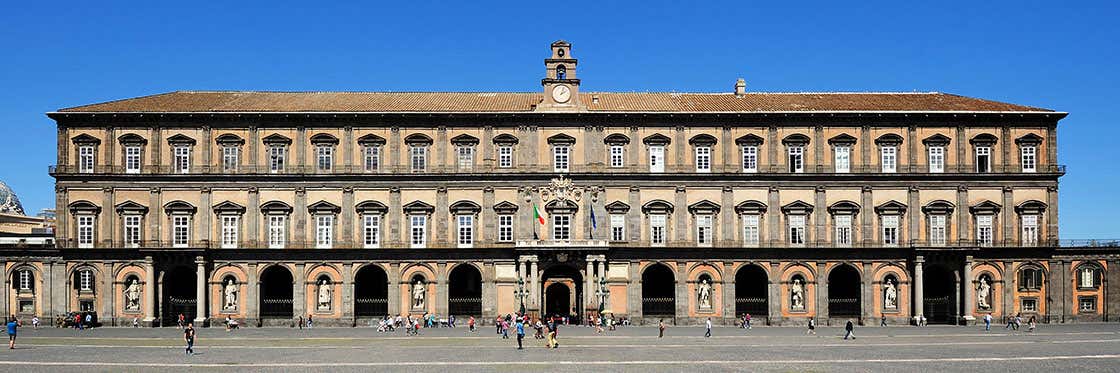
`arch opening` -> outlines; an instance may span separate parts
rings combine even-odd
[[[747,265],[738,270],[735,277],[735,315],[740,316],[748,313],[752,315],[752,318],[756,316],[768,316],[768,277],[765,271],[761,268],[755,265]]]

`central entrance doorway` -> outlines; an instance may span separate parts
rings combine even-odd
[[[941,264],[925,265],[923,273],[923,314],[927,319],[927,323],[952,323],[956,321],[957,298],[956,294],[959,284],[955,274],[946,266]]]
[[[275,265],[265,269],[261,275],[260,286],[260,316],[262,320],[279,320],[290,321],[293,317],[293,291],[294,281],[291,272],[286,268],[280,265]]]
[[[828,308],[829,316],[835,318],[856,318],[860,317],[861,303],[861,280],[859,272],[853,267],[847,264],[838,266],[831,271],[828,278]]]
[[[563,317],[568,317],[569,323],[575,324],[580,322],[583,308],[583,277],[577,268],[564,264],[556,264],[544,270],[542,277],[542,289],[544,312],[542,316]]]
[[[191,322],[196,316],[197,309],[196,276],[196,271],[184,266],[179,266],[165,273],[162,282],[162,315],[161,326],[176,326],[179,314],[184,315],[185,322]]]

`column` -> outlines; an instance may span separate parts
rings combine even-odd
[[[448,294],[449,282],[446,262],[437,262],[436,277],[436,297],[435,301],[436,309],[436,313],[442,315],[446,315],[449,309],[448,298]]]
[[[12,307],[9,307],[8,302],[10,296],[9,292],[12,292],[12,285],[9,284],[9,280],[12,276],[4,276],[4,278],[0,280],[0,310],[5,313],[0,315],[5,315],[15,313],[13,310],[17,310],[18,303]],[[8,263],[6,259],[0,259],[0,268],[7,269],[8,268]],[[42,309],[46,309],[41,307],[43,305],[37,305]]]
[[[682,262],[677,262],[676,265],[675,304],[675,314],[679,322],[688,317],[688,315],[690,296],[688,289],[688,280],[686,267],[686,263]]]
[[[390,264],[388,274],[388,314],[392,316],[401,315],[401,287],[402,283],[400,271],[400,263],[394,262]]]
[[[861,314],[863,319],[862,322],[866,323],[877,319],[875,314],[874,285],[874,280],[872,272],[872,267],[870,262],[863,262],[862,265],[861,304]]]
[[[343,281],[342,285],[343,289],[342,304],[342,321],[345,326],[356,326],[355,315],[355,301],[354,266],[353,262],[344,263],[343,272]]]
[[[595,257],[594,255],[588,255],[586,258],[586,270],[584,278],[583,305],[584,304],[583,309],[579,310],[581,317],[586,309],[591,309],[595,303],[594,298],[595,288],[594,283],[595,267],[594,263]]]
[[[155,287],[156,279],[152,257],[147,255],[144,259],[145,280],[144,297],[144,317],[143,321],[146,326],[154,326],[153,324],[155,320],[155,303],[156,291]]]
[[[308,280],[305,275],[305,264],[301,263],[295,264],[295,270],[293,274],[293,316],[296,317],[308,313],[307,304],[306,289],[308,284]]]
[[[541,308],[539,303],[540,297],[539,293],[540,291],[538,265],[538,258],[534,255],[529,258],[530,289],[529,294],[530,292],[529,298],[531,301],[532,308],[539,310]]]
[[[641,294],[642,290],[640,271],[640,262],[633,260],[628,264],[628,278],[629,280],[627,294],[627,309],[628,317],[636,319],[640,322],[643,316],[642,309]]]
[[[259,300],[260,288],[258,278],[258,266],[255,262],[248,264],[248,271],[247,275],[248,281],[245,288],[246,292],[245,302],[246,310],[245,316],[247,324],[255,325],[259,326]]]
[[[828,279],[825,262],[816,262],[816,268],[817,268],[815,293],[816,297],[816,318],[828,324],[829,315],[828,308]]]
[[[116,296],[108,296],[103,298],[101,314],[98,316],[101,320],[111,326],[117,325],[116,320],[116,316],[114,304]],[[105,265],[107,275],[101,276],[101,289],[106,289],[110,295],[117,294],[117,290],[115,278],[111,274],[116,273],[116,262],[107,262]]]
[[[914,261],[913,277],[911,280],[914,286],[913,289],[913,302],[912,313],[915,317],[924,315],[924,256],[917,256]]]
[[[971,256],[966,256],[964,264],[963,274],[961,279],[962,285],[964,288],[964,318],[967,320],[972,320],[976,317],[973,316],[974,310],[975,292],[972,275],[973,257]]]
[[[771,262],[765,265],[769,265],[768,282],[768,320],[771,324],[775,324],[783,322],[782,313],[782,303],[784,296],[781,291],[780,262]],[[804,285],[808,288],[808,284]]]
[[[202,327],[207,318],[206,310],[207,278],[206,267],[205,269],[206,262],[202,256],[198,256],[195,258],[196,268],[196,310],[194,322],[196,324],[200,327]]]

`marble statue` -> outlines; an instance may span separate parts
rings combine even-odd
[[[225,303],[223,309],[228,310],[233,310],[237,309],[237,300],[238,286],[233,279],[228,279],[225,285],[223,290],[224,298]]]
[[[331,310],[332,289],[330,284],[327,279],[323,279],[320,283],[318,289],[318,310]]]
[[[985,276],[979,279],[980,284],[977,293],[977,301],[979,308],[984,309],[990,309],[989,299],[991,292],[991,288]]]
[[[132,279],[125,291],[126,309],[134,310],[138,310],[140,307],[140,291],[141,293],[139,282],[137,279]]]
[[[423,308],[424,306],[426,288],[421,279],[420,281],[418,278],[412,287],[412,308]]]
[[[802,285],[800,279],[794,279],[793,283],[791,286],[791,308],[795,310],[802,310],[805,308],[804,301],[804,290]]]
[[[886,285],[884,293],[884,308],[891,309],[897,308],[897,291],[892,280],[888,279],[886,282]]]
[[[704,278],[699,285],[698,290],[698,301],[700,309],[712,309],[711,298],[712,286],[708,280]]]

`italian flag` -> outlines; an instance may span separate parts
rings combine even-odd
[[[534,218],[540,225],[544,225],[545,223],[545,219],[543,215],[541,213],[537,205],[535,204],[533,205],[534,213]]]

